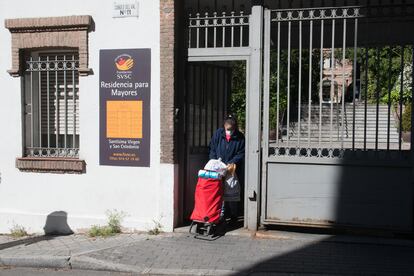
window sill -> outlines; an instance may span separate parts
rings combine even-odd
[[[16,166],[20,171],[27,172],[52,173],[62,174],[67,173],[77,174],[81,174],[86,172],[86,162],[83,160],[67,158],[42,158],[25,157],[21,158],[16,158]]]

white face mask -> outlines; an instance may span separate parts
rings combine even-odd
[[[232,135],[233,131],[231,130],[226,130],[226,135]]]

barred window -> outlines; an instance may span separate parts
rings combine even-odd
[[[24,57],[25,61],[23,86],[24,118],[24,155],[27,157],[47,157],[78,158],[79,148],[79,60],[77,52],[31,52]]]

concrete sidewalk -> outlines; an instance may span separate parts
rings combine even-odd
[[[414,241],[405,240],[351,236],[340,236],[277,232],[260,232],[254,238],[246,231],[240,230],[213,241],[199,240],[184,232],[178,233],[167,233],[154,236],[146,234],[124,234],[107,238],[92,238],[82,235],[51,237],[40,236],[16,240],[6,236],[0,236],[0,265],[4,266],[60,268],[128,272],[135,274],[176,275],[265,275],[269,274],[292,275],[414,275]]]

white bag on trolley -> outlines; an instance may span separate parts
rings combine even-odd
[[[204,170],[218,172],[222,177],[226,175],[227,169],[227,168],[226,164],[221,161],[221,159],[210,159],[206,165],[205,164]]]

